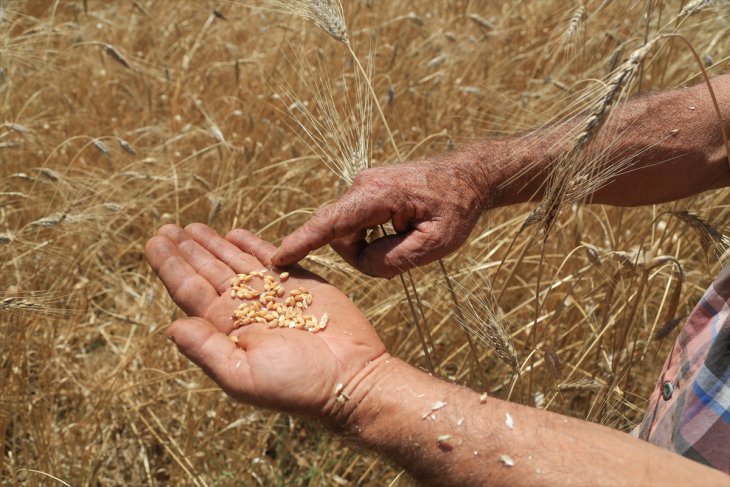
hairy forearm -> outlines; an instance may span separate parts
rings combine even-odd
[[[481,400],[478,394],[466,388],[436,379],[395,358],[385,356],[380,359],[354,389],[348,392],[350,412],[347,421],[347,430],[358,442],[403,466],[418,480],[435,485],[706,485],[726,485],[728,478],[723,474],[624,434],[598,425],[491,398]]]
[[[615,107],[610,117],[595,136],[580,153],[581,162],[564,158],[576,142],[576,135],[581,132],[583,121],[579,118],[560,125],[544,128],[522,136],[475,143],[464,148],[460,155],[471,161],[478,185],[487,188],[500,188],[483,203],[486,208],[536,200],[542,196],[548,176],[556,164],[601,163],[606,172],[618,169],[618,174],[610,175],[597,191],[587,197],[589,202],[625,206],[635,206],[670,201],[712,189],[730,186],[730,167],[719,120],[706,85],[702,83],[689,88],[675,90],[640,97]],[[711,79],[724,122],[726,133],[730,133],[730,73]]]

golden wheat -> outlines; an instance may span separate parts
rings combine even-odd
[[[508,135],[524,141],[526,151],[540,145],[524,133],[578,119],[566,146],[574,145],[591,116],[609,118],[613,106],[641,88],[643,93],[678,86],[700,75],[690,53],[661,39],[646,47],[657,36],[678,32],[714,61],[710,75],[727,68],[727,3],[667,1],[649,11],[646,2],[565,1],[446,3],[353,2],[318,11],[320,25],[336,42],[278,12],[225,2],[216,8],[192,2],[1,2],[0,11],[0,250],[2,254],[0,384],[0,484],[33,486],[52,478],[70,485],[348,485],[406,485],[407,479],[388,463],[322,432],[321,426],[296,417],[263,411],[233,402],[163,339],[166,326],[180,314],[143,258],[143,245],[162,223],[208,221],[221,233],[244,226],[276,243],[324,203],[343,193],[346,184],[316,160],[322,149],[297,137],[305,131],[291,117],[314,126],[296,107],[282,116],[283,86],[311,113],[321,130],[320,145],[327,150],[340,146],[306,83],[325,87],[348,131],[370,117],[364,103],[378,101],[391,135],[381,121],[369,124],[365,146],[359,129],[348,132],[351,147],[328,155],[332,159],[365,151],[374,166],[397,161],[398,150],[418,160],[477,138]],[[544,252],[527,233],[513,238],[532,208],[522,206],[493,210],[479,223],[467,245],[445,261],[464,310],[473,300],[475,313],[462,320],[483,334],[484,346],[477,347],[483,387],[490,394],[629,430],[637,423],[678,328],[722,263],[707,257],[702,231],[714,247],[721,240],[695,218],[669,212],[688,211],[722,235],[724,229],[710,223],[728,221],[727,191],[712,192],[671,205],[631,209],[572,205],[595,187],[593,176],[609,170],[604,160],[596,173],[582,160],[576,184],[567,188]],[[352,298],[374,325],[391,353],[425,368],[427,362],[416,329],[408,324],[408,300],[399,283],[361,277],[325,248],[305,263]],[[436,264],[412,272],[444,377],[472,385],[479,376],[441,270]],[[599,103],[637,49],[643,61],[601,112]],[[575,50],[561,50],[561,38],[578,6],[587,12],[572,37]],[[490,322],[479,302],[486,281],[496,292],[496,321]],[[349,51],[372,46],[372,59],[358,68]],[[595,122],[585,155],[596,137],[621,137]],[[288,53],[292,44],[311,70],[303,72]]]

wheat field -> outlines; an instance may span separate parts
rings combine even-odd
[[[415,161],[484,137],[516,136],[584,112],[611,74],[634,52],[652,41],[622,99],[702,81],[700,68],[687,46],[671,38],[653,39],[663,27],[686,36],[711,76],[730,68],[729,3],[650,0],[385,2],[353,0],[343,4],[352,54],[317,25],[264,3],[195,1],[0,0],[0,371],[0,484],[17,485],[411,485],[397,466],[331,434],[313,421],[253,408],[230,400],[165,339],[165,327],[180,314],[143,258],[143,246],[161,224],[203,222],[223,233],[240,226],[276,243],[347,189],[347,180],[331,170],[328,152],[344,136],[366,141],[369,165],[397,164],[398,158],[384,125],[370,103],[352,53],[362,62],[402,158]],[[637,208],[566,204],[545,244],[537,232],[519,230],[535,205],[501,208],[484,215],[464,247],[443,261],[462,300],[458,311],[469,318],[479,361],[474,360],[438,263],[414,270],[413,280],[433,342],[431,356],[442,376],[496,396],[630,431],[641,419],[648,396],[682,322],[726,259],[723,227],[730,213],[725,189],[669,204]],[[372,279],[354,272],[330,249],[320,249],[302,263],[344,291],[369,317],[391,353],[425,369],[427,361],[400,281]],[[515,355],[512,363],[494,345],[488,324],[498,323]]]

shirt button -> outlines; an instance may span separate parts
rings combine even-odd
[[[670,381],[665,381],[662,385],[662,387],[661,391],[663,399],[666,401],[670,400],[673,394],[675,388],[674,384]]]

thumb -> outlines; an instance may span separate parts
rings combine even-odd
[[[183,354],[197,365],[225,391],[230,394],[234,394],[242,385],[242,378],[248,370],[248,366],[245,351],[235,345],[227,335],[221,332],[209,321],[198,317],[188,317],[177,320],[170,325],[167,332],[169,337]],[[236,373],[232,373],[235,369]]]
[[[449,249],[444,249],[443,245],[437,237],[432,225],[423,224],[409,232],[382,237],[370,243],[361,253],[358,260],[358,268],[367,275],[389,278],[401,274],[414,267],[427,264],[447,255]]]

